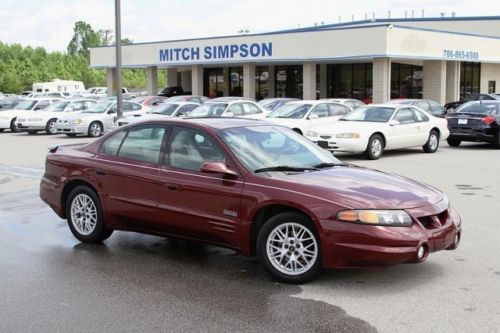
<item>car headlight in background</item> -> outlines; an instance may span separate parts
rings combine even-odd
[[[76,120],[71,120],[69,123],[74,125],[83,123],[85,121],[82,119],[74,119]]]
[[[339,133],[341,134],[336,134],[335,138],[360,138],[360,134],[358,133]]]
[[[345,210],[337,213],[337,218],[339,221],[355,223],[376,225],[383,226],[412,226],[412,219],[405,211],[401,210]]]
[[[308,131],[306,134],[306,136],[314,137],[318,137],[319,135],[319,133],[312,131]]]

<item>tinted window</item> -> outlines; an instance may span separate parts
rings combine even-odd
[[[39,102],[36,106],[34,110],[40,110],[46,108],[50,103],[51,102],[47,100],[43,100]]]
[[[126,131],[121,131],[117,133],[106,139],[101,146],[100,152],[103,154],[112,155],[116,155],[118,152],[118,150],[123,139],[125,137]]]
[[[173,134],[169,150],[168,159],[168,165],[177,168],[195,171],[199,171],[202,164],[209,161],[225,161],[226,157],[223,151],[208,134],[193,129],[182,127],[176,127]]]
[[[405,109],[400,109],[397,113],[395,117],[395,120],[397,120],[401,123],[399,124],[405,124],[414,123],[415,121],[414,115],[412,110],[408,108],[403,108]]]
[[[137,126],[130,129],[119,150],[118,155],[124,157],[140,161],[154,164],[158,164],[160,155],[162,141],[166,131],[165,127],[161,125],[146,125],[142,126]]]

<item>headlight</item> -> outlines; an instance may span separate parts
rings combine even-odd
[[[401,210],[347,210],[345,211],[341,211],[337,213],[337,219],[344,222],[348,222],[355,223],[376,225],[385,226],[412,226],[412,219],[405,211]]]
[[[69,122],[71,124],[80,124],[84,122],[84,120],[82,119],[76,119]]]
[[[341,133],[336,135],[336,138],[360,138],[360,134],[358,133]]]
[[[319,135],[319,133],[312,131],[308,131],[306,134],[306,136],[314,137],[318,137]]]

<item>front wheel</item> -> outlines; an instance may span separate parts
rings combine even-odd
[[[11,132],[15,133],[18,132],[18,128],[17,128],[15,123],[16,119],[15,118],[11,120],[10,127]]]
[[[102,124],[96,121],[94,122],[93,122],[89,125],[88,134],[91,137],[97,137],[101,136],[103,131],[103,127]]]
[[[461,144],[461,140],[450,138],[448,138],[447,141],[448,144],[453,147],[457,147]]]
[[[257,252],[262,265],[266,272],[276,279],[283,282],[301,284],[309,281],[316,277],[322,270],[320,242],[313,223],[306,216],[291,212],[285,212],[274,216],[265,223],[259,233],[257,241]]]
[[[47,122],[46,127],[46,133],[50,135],[52,135],[57,134],[56,121],[58,120],[54,119],[51,119]]]
[[[434,153],[438,150],[439,144],[439,137],[438,133],[434,130],[432,130],[429,135],[428,141],[427,142],[423,147],[424,152],[429,153]]]
[[[382,155],[384,150],[384,144],[383,140],[381,136],[377,134],[370,136],[370,138],[367,147],[365,151],[365,156],[370,160],[375,160],[379,159]]]
[[[112,230],[106,229],[103,215],[99,198],[95,192],[87,186],[82,185],[74,188],[71,192],[66,202],[66,214],[69,227],[74,236],[79,240],[86,243],[97,243],[106,239],[112,234]]]

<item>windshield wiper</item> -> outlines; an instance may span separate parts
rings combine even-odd
[[[339,166],[344,166],[347,164],[343,163],[338,163],[325,162],[312,166],[317,169],[332,167]]]
[[[318,170],[318,168],[312,167],[296,167],[290,166],[283,165],[279,166],[276,166],[268,167],[257,169],[253,172],[256,173],[272,171],[289,171],[296,172],[311,171]]]

